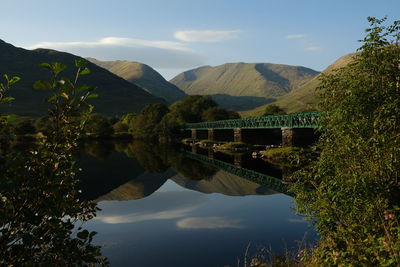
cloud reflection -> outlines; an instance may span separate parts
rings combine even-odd
[[[245,227],[241,224],[240,220],[230,219],[232,218],[218,217],[188,217],[177,222],[177,227],[183,229],[211,229],[234,228],[243,228]]]
[[[144,199],[128,201],[107,201],[99,203],[99,207],[102,209],[95,218],[95,220],[108,224],[134,223],[138,222],[156,220],[166,220],[183,218],[184,217],[204,203],[206,200],[205,196],[197,193],[181,191],[168,191],[164,192],[159,192]]]
[[[97,218],[99,220],[105,223],[109,224],[132,223],[143,221],[154,220],[162,220],[179,218],[183,217],[189,212],[193,210],[195,208],[187,208],[185,209],[171,210],[154,213],[145,214],[144,212],[143,214],[137,213],[127,214],[119,216],[104,216]]]

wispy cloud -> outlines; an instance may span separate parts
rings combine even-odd
[[[183,229],[211,229],[232,228],[244,228],[244,227],[240,221],[235,219],[220,217],[190,217],[178,221],[177,223],[177,227]]]
[[[184,31],[177,31],[174,35],[176,39],[186,42],[219,42],[232,39],[237,38],[241,30],[186,30]]]
[[[323,50],[323,48],[319,46],[309,46],[305,48],[305,50],[310,51],[319,51]]]
[[[289,39],[299,39],[304,38],[307,36],[304,34],[289,34],[291,35],[287,35],[286,38]]]
[[[156,68],[170,69],[195,67],[204,64],[205,60],[204,56],[198,54],[181,42],[157,40],[146,40],[133,38],[115,37],[108,37],[95,41],[60,42],[41,42],[28,47],[28,49],[45,48],[53,49],[67,52],[86,57],[91,57],[103,60],[125,60],[136,61],[148,64]]]
[[[88,47],[95,48],[93,47],[112,46],[137,47],[150,47],[170,50],[187,51],[193,51],[187,47],[183,44],[178,42],[164,41],[156,41],[137,39],[133,38],[111,37],[107,37],[93,42],[42,42],[29,47],[27,49],[33,49],[47,47],[55,48],[82,47]]]

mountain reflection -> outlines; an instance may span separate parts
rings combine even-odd
[[[139,141],[135,141],[131,143],[115,142],[100,143],[94,142],[82,144],[79,161],[79,165],[83,170],[80,174],[82,194],[82,198],[96,201],[127,200],[140,199],[149,196],[159,189],[168,179],[185,188],[203,193],[218,193],[231,196],[262,195],[269,195],[277,193],[276,183],[281,183],[279,179],[274,180],[275,186],[269,185],[267,181],[260,182],[237,176],[231,170],[237,168],[233,165],[229,165],[228,171],[217,168],[215,164],[209,164],[188,156],[179,146],[147,143]],[[277,173],[276,169],[270,168],[269,172]]]

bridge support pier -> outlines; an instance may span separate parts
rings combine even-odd
[[[211,147],[209,150],[208,148],[208,158],[213,159],[214,159],[214,151]]]
[[[292,128],[281,128],[282,134],[282,147],[289,147],[293,146],[294,142],[294,129]]]
[[[208,140],[214,140],[214,129],[208,129]]]
[[[234,163],[235,167],[240,168],[242,168],[242,159],[243,159],[242,155],[234,155]]]
[[[234,142],[242,142],[243,138],[242,137],[242,129],[240,128],[235,128],[234,131]]]
[[[191,129],[191,138],[196,140],[197,138],[197,130],[195,129]]]

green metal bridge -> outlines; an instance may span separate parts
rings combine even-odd
[[[191,123],[186,124],[180,127],[185,130],[197,129],[195,130],[214,129],[234,129],[238,128],[243,129],[257,129],[280,128],[318,128],[318,119],[321,115],[321,112],[305,112],[307,113],[302,113],[279,115],[267,116],[244,118],[241,119],[225,120],[209,122]]]
[[[239,168],[234,165],[219,160],[211,159],[206,156],[198,154],[193,153],[186,151],[185,156],[192,159],[199,161],[206,164],[243,178],[261,185],[264,185],[277,192],[285,194],[293,197],[293,194],[288,192],[287,188],[287,184],[286,184],[280,179],[264,174],[256,172],[255,171],[243,168]]]

